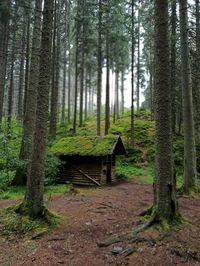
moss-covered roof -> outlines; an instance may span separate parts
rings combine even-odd
[[[85,156],[102,156],[112,154],[124,154],[125,150],[122,142],[120,136],[109,135],[105,137],[88,137],[84,136],[68,137],[63,138],[59,140],[51,147],[50,151],[54,154],[59,156],[61,155],[76,156],[74,155]]]

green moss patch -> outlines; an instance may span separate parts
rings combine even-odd
[[[102,156],[110,154],[112,154],[116,143],[117,143],[118,139],[113,135],[109,135],[105,137],[78,136],[76,137],[70,137],[62,138],[51,147],[50,152],[59,156],[60,155],[67,155],[74,156],[72,155],[87,156]]]
[[[45,221],[41,219],[35,220],[32,219],[28,216],[24,216],[19,214],[15,212],[15,209],[19,206],[13,206],[8,208],[0,210],[0,235],[5,237],[8,238],[16,237],[16,235],[20,236],[24,236],[24,235],[42,232],[47,232],[49,228],[50,225]]]

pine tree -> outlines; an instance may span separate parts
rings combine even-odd
[[[155,109],[156,131],[156,142],[155,169],[154,192],[154,203],[157,214],[161,222],[164,218],[167,222],[171,223],[177,214],[177,207],[174,176],[173,169],[172,143],[171,120],[171,111],[170,92],[169,79],[170,75],[169,62],[169,50],[168,27],[168,0],[155,0],[155,86]]]
[[[190,65],[189,57],[188,40],[188,23],[187,4],[187,0],[179,0],[180,12],[180,24],[181,46],[181,54],[182,76],[182,84],[183,106],[183,117],[184,139],[184,189],[186,193],[189,193],[191,189],[195,188],[197,180],[196,173],[196,157],[194,129],[193,110],[192,91],[192,87]]]

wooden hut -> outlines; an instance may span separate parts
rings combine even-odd
[[[105,137],[67,137],[59,140],[51,149],[52,152],[58,156],[63,162],[60,171],[58,179],[58,183],[66,183],[68,182],[79,185],[92,185],[99,186],[116,181],[115,172],[115,165],[116,155],[121,155],[125,154],[125,149],[121,139],[119,136],[109,135]]]

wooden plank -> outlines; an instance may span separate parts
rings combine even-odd
[[[94,183],[99,186],[100,186],[102,185],[87,174],[85,173],[81,170],[73,166],[71,167],[73,168],[83,175],[87,178]]]

